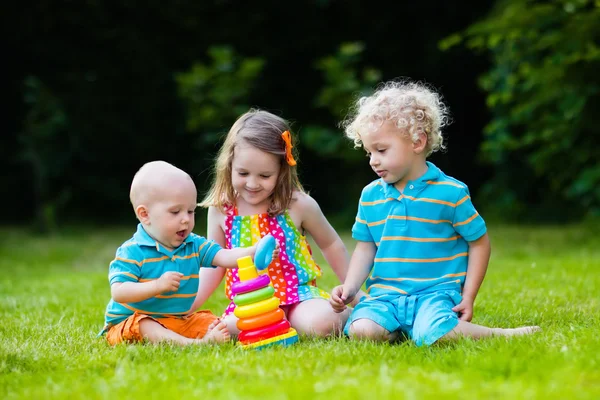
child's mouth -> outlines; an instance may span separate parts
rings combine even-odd
[[[178,231],[177,234],[180,238],[185,238],[185,233],[186,231],[184,230],[180,230],[182,231]]]

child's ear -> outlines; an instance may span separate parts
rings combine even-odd
[[[425,149],[427,145],[427,135],[425,132],[421,132],[418,134],[418,138],[417,140],[413,142],[413,150],[418,154],[422,153]]]
[[[150,223],[148,209],[149,208],[144,205],[138,205],[135,210],[136,217],[137,217],[140,222],[147,225]]]

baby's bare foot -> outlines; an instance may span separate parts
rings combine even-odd
[[[226,325],[219,320],[217,320],[210,324],[206,335],[201,339],[199,339],[199,342],[204,344],[209,343],[221,343],[226,342],[230,340],[230,335]]]

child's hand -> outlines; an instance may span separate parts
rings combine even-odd
[[[333,288],[331,295],[331,297],[329,301],[334,311],[338,313],[343,312],[347,308],[346,305],[354,300],[355,294],[350,292],[344,285],[340,285]]]
[[[351,307],[355,307],[360,301],[362,297],[366,296],[366,293],[361,290],[359,290],[355,296],[351,303],[349,303]]]
[[[180,286],[180,282],[183,275],[182,273],[173,271],[166,272],[158,279],[156,281],[157,290],[159,290],[159,293],[172,292],[177,291]]]
[[[459,319],[465,321],[470,322],[473,316],[473,306],[474,300],[467,297],[463,297],[461,302],[459,304],[452,308],[452,311],[459,313]]]
[[[273,250],[271,262],[275,261],[274,260],[278,259],[280,253],[280,249],[278,241],[274,250]]]

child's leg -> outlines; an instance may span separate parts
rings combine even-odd
[[[398,331],[391,332],[370,319],[363,318],[353,321],[349,327],[348,332],[351,339],[365,339],[377,341],[395,341],[398,337]]]
[[[448,340],[448,339],[452,340],[460,337],[470,337],[476,339],[493,336],[514,336],[531,334],[541,329],[539,326],[529,326],[514,328],[491,328],[474,324],[464,321],[459,321],[458,325],[451,331],[445,335],[440,339]]]
[[[394,296],[389,299],[374,299],[363,297],[353,310],[345,326],[344,331],[351,339],[365,339],[379,341],[395,341],[399,336],[400,324],[398,320],[398,308],[396,304],[398,296]]]
[[[453,291],[439,291],[416,296],[410,296],[410,300],[414,303],[415,314],[410,336],[417,345],[430,345],[439,340],[449,340],[461,337],[470,337],[475,339],[492,336],[509,336],[529,334],[539,330],[539,327],[531,326],[512,329],[490,328],[459,320],[457,314],[451,309],[461,301],[460,293]]]
[[[292,327],[298,331],[298,333],[321,337],[326,337],[332,335],[339,335],[350,314],[350,310],[348,309],[341,313],[336,313],[326,299],[320,298],[314,298],[290,306],[287,312],[287,317]]]
[[[188,338],[166,328],[156,321],[150,318],[146,318],[139,321],[139,329],[141,337],[148,340],[152,343],[169,342],[180,345],[199,344],[218,343],[227,341],[230,339],[226,325],[217,319],[212,322],[208,327],[207,333],[203,337],[198,339]]]

